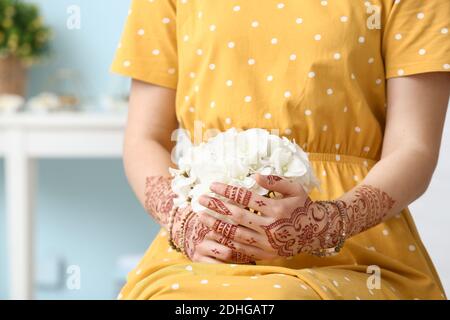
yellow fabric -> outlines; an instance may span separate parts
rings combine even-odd
[[[204,1],[196,0],[134,0],[112,70],[126,76],[177,90],[176,108],[179,124],[194,136],[194,132],[207,135],[207,129],[247,128],[258,127],[279,130],[280,134],[293,139],[308,152],[315,172],[322,182],[322,193],[315,189],[311,196],[313,200],[333,199],[357,185],[380,157],[386,113],[386,79],[431,71],[448,71],[450,67],[450,44],[448,32],[449,1],[378,0],[372,1],[341,0],[317,1],[279,0]],[[162,228],[136,269],[129,273],[128,282],[118,297],[126,299],[341,299],[441,299],[445,297],[439,278],[414,226],[409,210],[405,209],[394,218],[348,240],[338,257],[320,258],[302,254],[292,258],[258,262],[257,266],[193,263],[168,247],[166,231]],[[369,289],[367,267],[373,265],[381,267],[381,289]],[[377,26],[377,11],[380,18]]]

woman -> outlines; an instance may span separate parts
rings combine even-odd
[[[377,0],[373,1],[265,1],[133,0],[122,41],[113,64],[113,71],[133,78],[124,153],[125,168],[130,184],[141,202],[162,228],[138,266],[131,272],[119,298],[128,299],[444,299],[445,295],[437,273],[420,239],[407,206],[425,192],[436,165],[449,94],[450,44],[448,32],[450,2],[446,0],[426,1]],[[321,180],[321,188],[308,195],[299,187],[276,177],[257,176],[260,185],[283,194],[283,199],[260,198],[246,190],[213,183],[211,190],[230,199],[225,203],[214,197],[202,197],[202,204],[232,219],[233,225],[209,216],[174,208],[168,169],[171,163],[172,133],[179,126],[188,130],[193,140],[204,139],[209,129],[225,130],[232,127],[278,129],[280,134],[296,141],[308,153],[315,173]],[[249,214],[241,205],[262,211],[261,216]],[[339,251],[331,256],[326,249]]]

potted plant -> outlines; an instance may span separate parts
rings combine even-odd
[[[50,29],[43,24],[39,9],[35,4],[31,4],[20,0],[0,0],[0,95],[6,94],[24,96],[26,90],[27,68],[49,52]]]

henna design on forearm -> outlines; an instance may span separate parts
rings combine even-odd
[[[222,215],[229,216],[233,215],[232,214],[231,212],[225,204],[220,200],[216,198],[210,198],[206,207]]]
[[[245,207],[247,207],[249,203],[252,196],[252,192],[244,188],[233,186],[228,185],[225,190],[225,197]]]
[[[265,226],[261,226],[265,231],[267,237],[270,244],[277,252],[281,256],[290,256],[305,252],[310,252],[320,249],[333,248],[338,242],[342,233],[343,223],[340,217],[338,204],[345,208],[346,214],[346,238],[350,237],[366,230],[378,224],[385,218],[395,202],[395,201],[384,192],[374,187],[366,185],[361,185],[355,192],[354,198],[348,203],[341,200],[331,201],[313,201],[309,198],[305,201],[304,205],[297,208],[292,212],[289,218],[283,218]]]
[[[169,220],[169,214],[172,209],[173,205],[173,199],[178,196],[172,191],[171,186],[171,178],[159,176],[146,177],[145,190],[145,210],[153,216],[162,226],[167,227]]]
[[[214,231],[220,234],[229,239],[234,240],[235,235],[237,228],[237,226],[220,220],[216,220],[212,228]]]
[[[349,203],[342,201],[346,209],[348,218],[347,225],[347,232],[350,236],[358,234],[378,224],[384,220],[395,203],[395,200],[391,198],[388,194],[377,188],[367,185],[362,185],[355,190],[355,195]]]

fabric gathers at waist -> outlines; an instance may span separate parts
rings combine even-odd
[[[365,166],[366,167],[371,167],[376,164],[380,160],[375,160],[375,159],[344,154],[330,153],[306,152],[310,161],[313,162],[324,162],[322,161],[341,163],[351,163]]]

